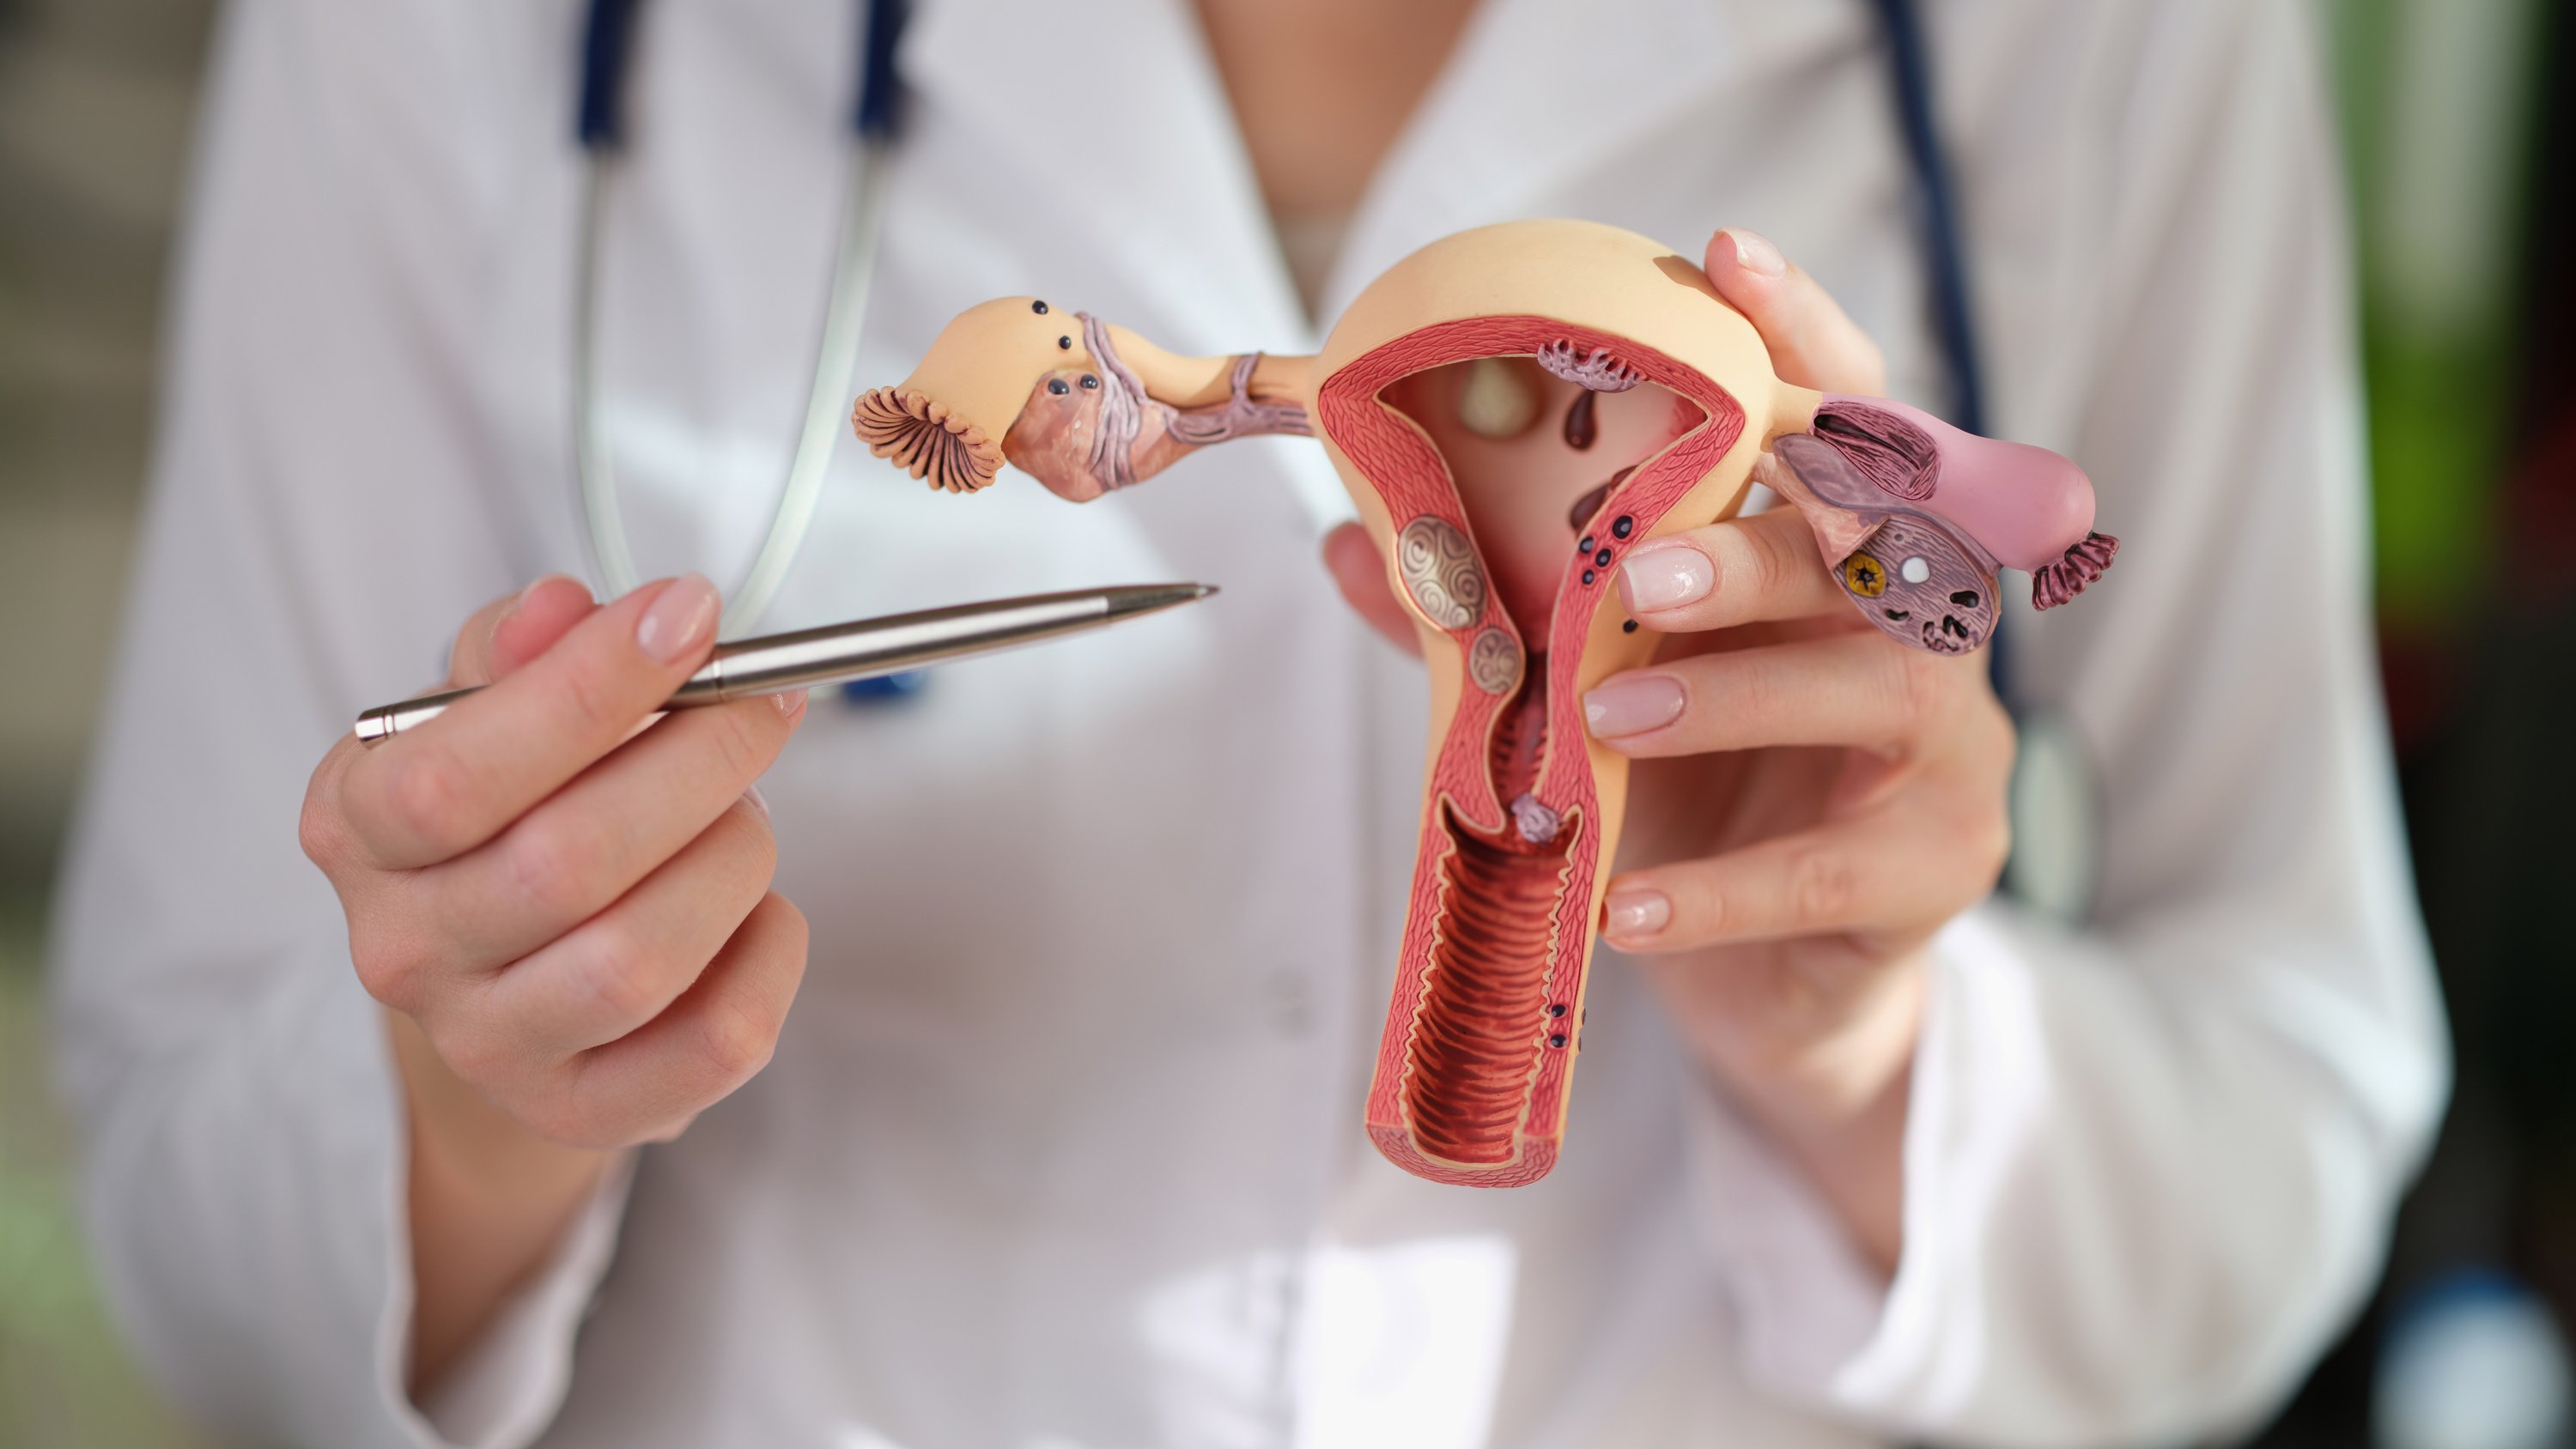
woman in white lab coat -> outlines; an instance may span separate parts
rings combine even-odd
[[[1334,596],[1336,485],[1310,447],[1251,443],[1084,510],[1025,486],[934,498],[847,446],[773,626],[1126,578],[1208,578],[1222,598],[1151,625],[947,669],[903,708],[730,706],[609,746],[712,627],[686,581],[594,608],[571,582],[583,555],[567,493],[573,16],[565,4],[239,0],[224,24],[175,315],[169,400],[123,663],[63,898],[64,1075],[88,1127],[90,1224],[123,1323],[180,1402],[253,1438],[351,1445],[1579,1445],[2178,1442],[2258,1420],[2361,1299],[2448,1082],[2438,1007],[2410,902],[2367,648],[2360,458],[2339,204],[2312,41],[2292,0],[1928,5],[1986,345],[1992,429],[2078,458],[2127,551],[2082,607],[2009,620],[2016,702],[2065,712],[2098,785],[2100,873],[2080,922],[1981,897],[1997,860],[2010,736],[1979,672],[1925,672],[1897,737],[1902,847],[1948,866],[1926,900],[1761,884],[1762,839],[1691,838],[1673,801],[1732,770],[1788,781],[1797,699],[1887,676],[1801,654],[1769,720],[1709,661],[1681,723],[1626,733],[1661,806],[1600,967],[1565,1158],[1538,1186],[1483,1194],[1411,1180],[1374,1157],[1356,1127],[1419,801],[1420,680]],[[1320,316],[1421,242],[1514,215],[1582,215],[1711,251],[1711,267],[1800,381],[1935,398],[1910,182],[1868,6],[1730,0],[1489,0],[1447,50],[1455,7],[1350,7],[1316,52],[1254,5],[1088,4],[931,0],[902,54],[912,106],[860,375],[895,378],[959,305],[1038,290],[1193,351],[1314,345],[1280,242],[1320,257]],[[606,197],[605,410],[648,573],[741,568],[785,464],[831,242],[853,9],[835,0],[664,0],[646,9],[630,151]],[[459,677],[523,668],[443,775],[334,750],[354,707],[420,686],[452,637]],[[1795,570],[1667,613],[1678,632],[1813,604]],[[1718,571],[1795,537],[1776,519],[1702,537]],[[727,803],[769,759],[764,805]]]

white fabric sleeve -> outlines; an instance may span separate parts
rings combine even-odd
[[[623,1154],[585,1205],[546,1271],[516,1293],[478,1343],[450,1369],[419,1409],[438,1442],[462,1449],[499,1449],[528,1444],[539,1435],[562,1405],[570,1383],[572,1338],[614,1253],[623,1207],[631,1185],[636,1156]],[[410,1300],[389,1298],[379,1339],[401,1334]]]
[[[2049,177],[2050,204],[2095,235],[2096,276],[1983,279],[1994,309],[2047,309],[2035,355],[2004,359],[2005,432],[2065,447],[2097,480],[2102,528],[2125,541],[2116,568],[2072,607],[2010,620],[2018,701],[2064,708],[2091,749],[2103,806],[2102,877],[2090,927],[2062,932],[2000,901],[1972,911],[1936,939],[1905,1143],[1904,1246],[1891,1284],[1865,1271],[1817,1202],[1744,1127],[1712,1103],[1696,1134],[1697,1179],[1719,1274],[1741,1322],[1747,1371],[1774,1391],[1895,1436],[2001,1445],[2179,1442],[2242,1430],[2275,1408],[2363,1299],[2378,1270],[2395,1201],[2419,1163],[2448,1092],[2448,1046],[2406,867],[2369,643],[2359,414],[2339,200],[2312,40],[2292,4],[2171,4],[2124,28],[2117,56],[2018,55],[2016,64],[2064,63],[2067,115],[1979,118],[2014,135],[2047,123],[2101,138],[2094,176]],[[2009,416],[2009,401],[2069,389],[2060,438]]]
[[[411,1303],[400,1105],[382,1015],[354,978],[335,895],[297,846],[305,780],[359,706],[424,686],[459,619],[535,571],[509,553],[527,525],[509,515],[473,410],[457,406],[475,376],[423,278],[471,244],[478,207],[456,193],[481,120],[463,114],[420,128],[426,79],[472,58],[469,47],[431,43],[436,10],[243,0],[222,21],[175,292],[164,412],[120,655],[59,894],[53,964],[59,1074],[83,1130],[85,1213],[105,1292],[131,1344],[179,1408],[247,1441],[351,1449],[448,1443],[502,1449],[534,1439],[564,1397],[577,1322],[610,1256],[626,1179],[608,1181],[558,1254],[425,1419],[406,1402],[401,1381]],[[420,210],[389,224],[392,203]]]

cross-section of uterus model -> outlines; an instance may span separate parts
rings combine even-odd
[[[909,379],[860,397],[853,422],[872,450],[939,488],[967,494],[992,484],[1005,460],[1077,503],[1117,492],[1214,443],[1265,433],[1313,436],[1326,448],[1412,619],[1429,669],[1430,739],[1418,848],[1391,1004],[1366,1106],[1366,1132],[1394,1164],[1439,1182],[1501,1187],[1538,1180],[1559,1155],[1590,960],[1626,804],[1627,760],[1589,740],[1580,698],[1607,676],[1648,663],[1661,638],[1628,615],[1611,583],[1621,559],[1649,540],[1731,517],[1757,474],[1805,512],[1834,576],[1865,617],[1903,644],[1953,655],[1978,648],[1997,625],[1999,569],[2030,571],[2038,608],[2064,604],[2108,567],[2117,543],[2092,531],[2093,490],[2076,466],[2046,450],[1971,436],[1907,405],[1796,388],[1774,377],[1763,340],[1692,262],[1643,237],[1586,222],[1531,221],[1481,228],[1428,245],[1374,281],[1336,323],[1320,356],[1179,357],[1122,328],[1024,296],[987,302],[956,317]]]

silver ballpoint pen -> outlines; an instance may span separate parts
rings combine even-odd
[[[837,682],[875,677],[1094,629],[1199,600],[1218,592],[1213,585],[1185,583],[1110,587],[987,601],[820,627],[716,645],[712,658],[667,701],[666,708],[701,706]],[[359,714],[353,731],[361,742],[375,744],[429,720],[478,689],[478,685],[381,705]]]

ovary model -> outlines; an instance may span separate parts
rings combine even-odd
[[[1627,760],[1589,740],[1579,701],[1601,679],[1647,663],[1660,638],[1627,616],[1610,581],[1621,559],[1646,540],[1731,517],[1756,474],[1804,510],[1841,586],[1870,622],[1907,645],[1955,655],[1980,647],[1996,627],[1999,566],[2031,571],[2037,608],[2064,604],[2109,566],[2117,541],[2092,532],[2093,492],[2081,471],[2049,451],[1972,436],[1897,402],[1820,394],[1776,379],[1760,336],[1692,263],[1643,237],[1591,223],[1535,220],[1481,228],[1428,245],[1374,281],[1337,323],[1319,357],[1180,357],[1118,327],[1025,296],[989,301],[956,317],[909,379],[862,396],[853,422],[872,450],[940,488],[967,494],[991,484],[1006,459],[1067,500],[1090,501],[1151,476],[1198,448],[1259,433],[1316,436],[1340,474],[1419,633],[1432,690],[1430,755],[1399,968],[1366,1109],[1366,1131],[1390,1161],[1437,1182],[1513,1187],[1547,1174],[1561,1145],[1589,962],[1626,803]]]

